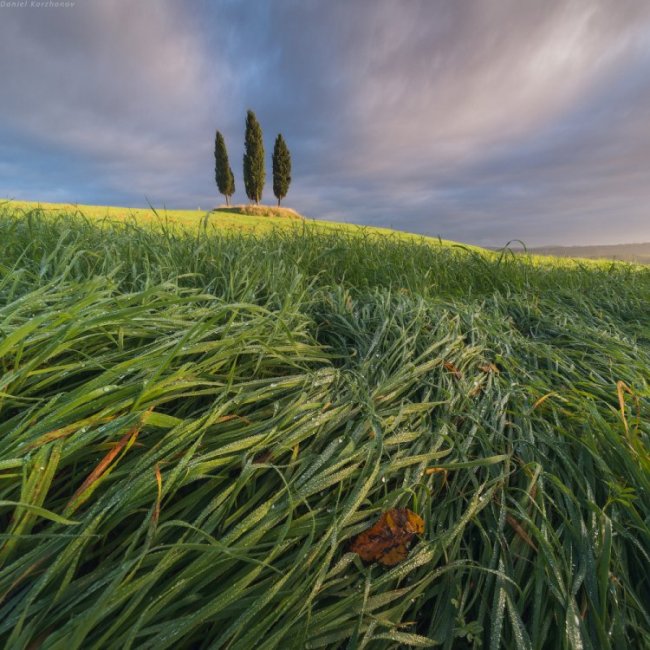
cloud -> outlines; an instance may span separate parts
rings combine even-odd
[[[251,106],[261,120],[269,150],[278,131],[286,137],[294,162],[294,178],[289,203],[309,215],[395,227],[485,244],[500,244],[515,236],[535,243],[590,243],[650,239],[650,226],[643,207],[650,202],[650,130],[646,127],[650,96],[650,5],[644,0],[575,0],[521,3],[517,0],[412,0],[300,1],[187,3],[143,1],[139,2],[88,2],[71,11],[4,11],[0,25],[0,67],[6,100],[0,107],[0,128],[11,148],[0,148],[0,162],[13,161],[1,190],[39,199],[44,192],[82,193],[91,200],[142,204],[144,196],[169,206],[208,206],[217,202],[212,169],[212,138],[217,127],[225,134],[236,179],[236,200],[245,200],[240,178],[244,113]],[[41,184],[21,181],[20,174],[39,169]],[[56,161],[57,170],[48,173],[44,160]]]
[[[162,196],[175,188],[187,199],[188,192],[182,187],[197,169],[196,149],[209,151],[209,140],[205,136],[219,115],[209,110],[218,102],[211,100],[230,85],[231,66],[215,57],[207,58],[191,22],[181,11],[177,3],[144,1],[138,3],[106,2],[77,3],[77,7],[66,10],[4,10],[0,27],[0,76],[3,80],[3,101],[0,110],[1,129],[6,133],[21,134],[24,142],[37,141],[44,147],[51,147],[68,156],[67,164],[73,166],[80,158],[101,175],[105,187],[121,194]]]
[[[353,62],[356,91],[352,93],[351,129],[366,145],[357,164],[363,169],[370,158],[378,170],[390,168],[395,143],[406,152],[418,152],[413,165],[428,164],[446,170],[489,154],[491,146],[506,143],[540,127],[561,114],[615,64],[633,35],[631,25],[620,27],[612,40],[612,12],[597,11],[595,3],[531,3],[524,6],[518,1],[490,0],[479,3],[446,3],[438,17],[425,5],[385,4],[362,34],[356,55],[347,57]]]

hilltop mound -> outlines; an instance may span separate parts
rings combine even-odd
[[[240,214],[252,216],[290,218],[291,219],[304,219],[304,217],[294,210],[289,208],[261,205],[244,204],[233,206],[219,206],[212,211],[225,212],[236,214]]]

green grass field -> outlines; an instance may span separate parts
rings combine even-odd
[[[531,260],[357,228],[228,215],[230,227],[201,226],[201,213],[183,213],[188,222],[170,225],[147,212],[124,219],[5,203],[0,215],[0,646],[13,649],[313,648],[586,649],[650,648],[650,423],[650,269],[622,264],[589,264]],[[392,568],[364,564],[348,548],[351,540],[387,509],[406,506],[422,516],[426,527],[405,561]]]
[[[231,209],[199,210],[179,210],[160,208],[130,208],[76,204],[43,203],[19,201],[6,202],[12,209],[20,211],[41,210],[50,216],[77,214],[99,222],[135,222],[156,227],[163,225],[169,229],[190,230],[201,228],[216,229],[241,233],[263,234],[275,229],[295,230],[302,229],[304,222],[321,232],[371,233],[411,241],[426,239],[419,235],[383,228],[358,226],[353,224],[310,219],[299,220],[243,214],[235,214]],[[431,242],[446,244],[454,243],[443,240],[430,239]],[[276,210],[271,206],[270,211]]]

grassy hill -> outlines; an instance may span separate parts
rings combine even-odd
[[[156,226],[163,224],[169,227],[190,230],[209,227],[221,230],[260,234],[276,229],[294,230],[302,228],[304,224],[311,224],[317,231],[330,232],[363,233],[377,235],[384,235],[409,241],[418,241],[424,239],[445,245],[455,243],[435,238],[424,238],[420,235],[384,228],[372,227],[322,220],[307,219],[292,210],[267,206],[240,206],[228,208],[222,207],[207,211],[146,208],[133,208],[76,204],[48,203],[17,201],[7,201],[7,208],[15,211],[24,212],[39,210],[52,217],[76,214],[100,222],[128,222]],[[469,246],[478,251],[478,247]]]
[[[255,217],[212,214],[222,227],[200,227],[201,213],[183,213],[171,227],[144,213],[137,218],[82,218],[69,209],[23,211],[6,203],[0,213],[0,645],[9,648],[409,648],[647,648],[650,616],[650,458],[649,453],[650,269],[622,264],[571,264],[501,255],[347,226]],[[425,525],[405,560],[391,567],[364,565],[349,544],[384,512],[393,507],[407,507],[422,516]]]

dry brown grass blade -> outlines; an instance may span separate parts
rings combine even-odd
[[[152,518],[152,523],[154,527],[157,525],[159,519],[161,506],[162,492],[162,478],[159,463],[157,463],[155,467],[155,474],[157,486],[157,497],[155,506]]]
[[[37,570],[40,565],[44,563],[47,558],[42,558],[28,567],[21,575],[17,577],[14,581],[0,596],[0,605],[10,593],[28,577]]]
[[[485,375],[482,375],[476,379],[472,388],[468,393],[468,397],[474,397],[483,391],[485,387]]]
[[[104,424],[110,422],[118,416],[116,415],[99,418],[92,416],[78,421],[47,433],[27,445],[28,450],[36,448],[53,441],[67,436],[84,427],[96,424]]]
[[[631,392],[629,388],[624,382],[619,380],[616,385],[621,416],[624,426],[626,433],[629,433],[629,429],[626,416],[625,409],[625,401],[624,392]]]
[[[140,424],[128,431],[108,453],[104,457],[76,491],[66,506],[64,512],[71,515],[85,500],[84,495],[88,490],[106,471],[117,456],[130,442],[133,443],[137,437],[140,431],[141,426]]]
[[[536,552],[538,552],[538,549],[532,539],[524,529],[521,525],[511,514],[506,515],[506,519],[508,523],[519,537]]]
[[[449,473],[447,469],[438,467],[431,467],[424,470],[425,475],[431,476],[432,475],[441,475],[441,480],[439,486],[440,491],[447,486],[448,476]]]
[[[443,367],[457,379],[461,379],[463,375],[461,371],[452,363],[448,361],[443,362]]]
[[[556,396],[556,392],[549,392],[541,397],[537,400],[535,402],[532,406],[531,410],[535,410],[540,406],[548,399],[554,396]]]
[[[629,434],[629,427],[625,410],[626,405],[625,398],[625,393],[629,394],[632,398],[635,404],[636,412],[636,418],[637,422],[635,426],[635,430],[638,430],[640,419],[640,401],[638,397],[630,387],[626,383],[621,380],[619,380],[616,385],[620,411],[626,434]]]

